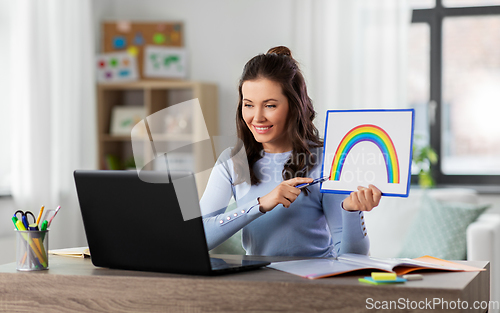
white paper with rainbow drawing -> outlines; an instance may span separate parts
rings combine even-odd
[[[414,109],[397,109],[392,110],[328,110],[325,129],[325,142],[323,162],[323,176],[330,176],[330,180],[322,183],[321,192],[340,193],[348,193],[357,190],[357,186],[366,186],[372,184],[379,188],[385,196],[397,196],[404,197],[408,196],[411,173],[412,141],[413,137]]]

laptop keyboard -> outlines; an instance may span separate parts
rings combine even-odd
[[[241,267],[243,265],[239,262],[235,263],[228,263],[228,262],[221,259],[215,258],[210,258],[212,270],[228,269],[229,268]]]

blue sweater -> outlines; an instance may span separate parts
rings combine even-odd
[[[319,184],[308,187],[310,193],[306,196],[303,191],[288,209],[279,204],[272,211],[265,213],[260,212],[257,198],[267,194],[283,181],[282,174],[283,167],[292,152],[271,154],[267,153],[253,165],[254,172],[261,180],[260,184],[251,186],[246,183],[234,184],[236,176],[230,156],[230,149],[226,149],[221,155],[211,173],[207,187],[200,202],[208,247],[211,250],[242,229],[242,245],[248,255],[334,257],[343,253],[367,254],[369,249],[369,241],[364,224],[363,212],[349,212],[342,209],[341,204],[346,195],[320,193]],[[316,178],[321,177],[322,148],[312,150],[319,157],[316,164],[307,177]],[[238,208],[225,212],[231,197],[234,197]]]

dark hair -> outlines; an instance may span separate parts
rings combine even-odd
[[[253,166],[262,156],[263,147],[261,143],[257,142],[245,122],[242,115],[242,105],[243,101],[242,86],[244,82],[264,78],[278,83],[282,86],[282,91],[288,100],[289,106],[286,124],[286,135],[292,143],[292,154],[285,164],[282,173],[283,179],[287,180],[296,177],[305,177],[314,166],[316,162],[316,157],[309,148],[323,147],[323,143],[319,136],[318,130],[313,123],[316,114],[313,107],[312,102],[308,95],[304,78],[297,63],[293,58],[289,49],[283,46],[279,46],[270,49],[266,54],[257,55],[247,62],[239,82],[239,101],[236,116],[237,135],[241,140],[232,153],[237,153],[243,144],[246,152],[250,174],[251,184],[256,185],[260,183],[253,170]]]

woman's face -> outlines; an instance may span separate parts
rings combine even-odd
[[[285,131],[286,123],[289,107],[288,100],[282,91],[281,85],[276,82],[263,78],[255,80],[245,81],[242,86],[242,115],[245,122],[252,133],[256,141],[262,143],[265,151],[271,153],[280,153],[292,150],[292,144],[288,139]]]

